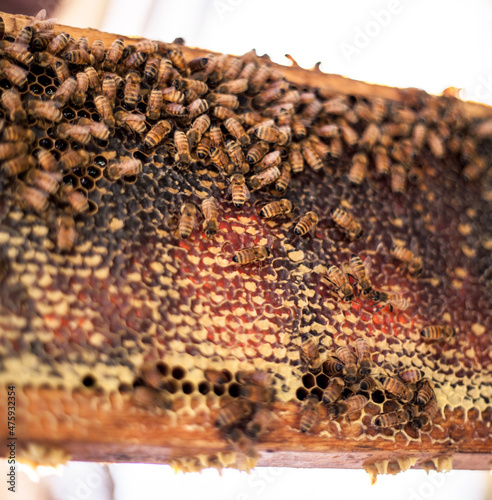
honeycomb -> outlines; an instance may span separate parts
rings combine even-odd
[[[169,43],[141,40],[126,44],[120,39],[107,46],[65,34],[48,20],[34,19],[3,33],[1,42],[0,247],[0,381],[3,388],[16,380],[26,436],[41,412],[44,427],[54,430],[70,421],[88,423],[69,402],[73,394],[81,394],[143,414],[159,415],[174,423],[191,418],[223,440],[225,454],[190,458],[173,454],[174,464],[185,469],[229,465],[248,468],[277,431],[270,422],[260,436],[247,430],[263,413],[281,415],[282,425],[297,440],[332,440],[409,450],[479,450],[490,453],[492,410],[491,286],[492,212],[491,136],[489,122],[470,117],[462,101],[449,94],[437,98],[415,89],[401,90],[399,101],[342,92],[287,81],[279,68],[252,52],[240,57],[206,54],[190,60],[179,40]],[[387,390],[384,381],[412,368],[431,384],[438,411],[420,426],[417,419],[426,409],[414,401],[422,382],[404,384],[413,394],[408,402]],[[346,381],[334,404],[322,403],[325,391],[335,376],[329,360],[347,370],[336,351],[345,345],[354,356],[358,376]],[[370,352],[372,387],[363,391],[356,340],[364,339]],[[361,256],[374,293],[364,294],[361,283],[347,265],[353,254]],[[61,391],[63,404],[40,411],[32,389]],[[201,202],[211,196],[216,200],[218,231],[210,235]],[[430,326],[452,327],[456,335],[429,342],[419,332]],[[405,247],[422,261],[422,273],[413,275],[410,262],[395,258],[395,249]],[[379,415],[409,410],[408,419],[387,427],[375,425]],[[286,198],[292,207],[271,218],[262,217],[264,205]],[[221,427],[216,418],[240,402],[250,410]],[[341,269],[350,298],[330,276],[330,265]],[[354,396],[364,396],[364,407],[344,413],[342,406]],[[197,118],[210,119],[198,140],[191,139]],[[231,176],[244,175],[239,201],[231,187]],[[314,211],[318,220],[296,234],[303,216]],[[302,344],[309,337],[315,352],[307,358]],[[375,462],[366,468],[400,470],[397,462],[378,467]],[[263,150],[258,162],[249,161],[254,145]],[[341,223],[333,213],[338,207],[348,213]],[[162,138],[150,132],[164,120]],[[302,418],[309,418],[309,423],[301,434]]]

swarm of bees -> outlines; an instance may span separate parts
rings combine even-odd
[[[376,375],[370,347],[365,339],[359,338],[355,341],[354,350],[348,345],[339,347],[322,360],[314,334],[303,335],[300,347],[302,359],[307,370],[313,374],[324,373],[328,378],[322,393],[316,394],[312,392],[304,397],[302,402],[299,429],[304,433],[311,431],[323,418],[334,420],[344,416],[350,420],[352,414],[359,412],[371,401],[372,395],[378,391],[394,403],[395,410],[380,413],[373,418],[373,426],[380,428],[394,427],[399,428],[408,424],[416,431],[428,427],[438,410],[437,401],[431,380],[425,378],[421,370],[413,368],[399,370],[392,374]]]

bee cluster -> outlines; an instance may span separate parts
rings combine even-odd
[[[377,428],[402,427],[408,424],[415,431],[423,429],[428,431],[433,418],[438,412],[437,399],[433,389],[432,381],[424,377],[422,370],[411,368],[397,370],[390,374],[391,367],[384,368],[385,375],[376,375],[370,348],[366,340],[358,337],[355,342],[355,353],[348,345],[339,347],[331,354],[322,360],[315,337],[309,334],[303,336],[300,348],[307,372],[303,379],[303,386],[298,389],[297,396],[302,402],[302,412],[299,424],[301,432],[309,432],[324,418],[331,421],[343,416],[357,420],[354,414],[359,414],[368,405],[372,405],[377,411],[371,422]],[[320,407],[325,411],[323,417]]]

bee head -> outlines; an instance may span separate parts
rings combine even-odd
[[[380,299],[380,292],[376,291],[375,290],[372,294],[371,298],[376,302],[378,302]]]
[[[232,259],[234,262],[238,263],[239,261],[239,259],[237,255],[234,255]]]

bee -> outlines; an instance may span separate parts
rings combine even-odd
[[[344,415],[348,415],[355,412],[362,410],[366,406],[369,401],[369,399],[363,395],[355,395],[350,397],[345,400],[338,403],[331,407],[329,413],[331,419]]]
[[[254,129],[254,132],[259,139],[266,142],[275,143],[281,145],[286,145],[289,139],[289,135],[282,131],[278,128],[274,126],[260,125]]]
[[[210,128],[210,139],[213,146],[213,147],[218,149],[222,147],[224,141],[222,132],[220,126],[214,126]]]
[[[214,106],[212,112],[214,117],[215,117],[220,120],[224,120],[233,119],[237,121],[237,117],[236,113],[229,108],[222,106]]]
[[[257,93],[262,89],[269,77],[271,71],[270,67],[265,65],[261,65],[254,74],[250,76],[249,83],[249,88],[253,93]],[[244,76],[240,75],[240,78],[245,78]]]
[[[268,432],[272,422],[274,419],[274,414],[269,410],[265,408],[261,408],[257,410],[253,417],[248,423],[245,430],[246,434],[253,439],[258,440]]]
[[[210,369],[205,369],[204,372],[205,377],[208,381],[214,385],[223,385],[229,382],[230,379],[229,379],[224,370],[218,371],[220,370]]]
[[[64,171],[68,171],[73,169],[77,167],[86,165],[90,162],[91,158],[90,154],[83,150],[76,150],[70,149],[62,154],[59,161],[60,168]]]
[[[265,246],[256,246],[252,247],[245,248],[236,252],[232,259],[236,263],[240,265],[246,265],[256,261],[262,261],[266,259],[271,256],[271,252],[269,248]]]
[[[341,139],[338,137],[334,137],[331,142],[330,146],[330,150],[329,157],[330,157],[332,161],[340,159],[341,156],[343,151],[343,147]]]
[[[360,141],[360,147],[368,151],[372,149],[378,141],[380,132],[378,126],[374,123],[369,123],[362,135]]]
[[[427,135],[427,143],[433,155],[437,158],[441,158],[445,155],[445,150],[443,142],[441,138],[435,130],[429,129]]]
[[[357,132],[347,124],[339,124],[339,128],[343,139],[348,146],[355,146],[358,142],[359,138]]]
[[[364,295],[367,295],[373,291],[372,285],[369,276],[371,268],[372,262],[370,257],[367,257],[363,263],[358,255],[352,253],[350,260],[350,274],[357,280],[358,284],[362,291]]]
[[[51,152],[43,149],[38,151],[37,158],[39,165],[46,171],[50,172],[54,172],[58,170],[57,162]]]
[[[343,373],[343,365],[338,359],[331,357],[330,357],[324,361],[323,365],[323,369],[324,373],[330,376],[337,376]]]
[[[176,130],[174,134],[174,141],[176,148],[177,152],[175,156],[175,160],[178,164],[183,165],[187,165],[191,162],[189,143],[186,134],[180,130]]]
[[[329,267],[327,272],[327,276],[321,276],[321,280],[323,283],[333,285],[337,290],[337,291],[343,295],[345,301],[353,300],[353,290],[347,277],[344,272],[337,267],[333,265]]]
[[[330,99],[323,102],[323,108],[325,113],[335,115],[344,115],[350,109],[345,97],[336,97],[331,99]]]
[[[240,115],[240,118],[243,123],[252,127],[257,125],[263,122],[264,121],[264,117],[260,114],[256,112],[247,112]]]
[[[301,152],[300,145],[296,143],[292,143],[289,155],[289,162],[292,167],[292,172],[296,174],[302,172],[304,168],[304,160],[303,156]]]
[[[96,92],[100,92],[101,88],[101,83],[98,74],[95,69],[91,66],[86,66],[88,67],[84,68],[84,72],[87,76],[89,81],[89,87],[95,91]]]
[[[196,206],[192,203],[187,202],[182,205],[181,210],[181,217],[180,217],[178,230],[180,237],[184,239],[188,238],[191,234],[196,224],[196,214],[197,210]]]
[[[70,77],[70,71],[67,64],[66,65],[65,61],[59,60],[55,60],[54,64],[52,67],[56,75],[56,77],[60,82],[64,82],[66,79]]]
[[[452,327],[445,325],[436,325],[434,326],[430,326],[425,328],[421,330],[420,334],[423,339],[427,341],[434,341],[453,338],[456,334],[456,329]]]
[[[335,402],[340,396],[343,389],[345,385],[343,380],[339,377],[335,377],[330,380],[326,388],[323,393],[322,400],[323,404],[329,405]]]
[[[124,90],[124,101],[127,106],[134,108],[138,99],[140,92],[140,76],[136,71],[132,71],[127,74],[126,78],[126,82]]]
[[[402,382],[396,378],[392,377],[386,377],[383,383],[383,387],[385,391],[393,395],[398,399],[404,402],[410,402],[413,398],[414,394],[413,391]]]
[[[196,57],[188,63],[188,66],[191,72],[198,72],[203,70],[205,69],[207,65],[209,60],[205,57]]]
[[[281,161],[282,161],[281,157],[281,153],[278,149],[264,156],[257,168],[254,170],[258,171],[262,171],[268,168],[269,168],[280,165]]]
[[[201,81],[194,79],[182,78],[175,81],[178,83],[174,84],[181,89],[185,89],[192,90],[198,94],[202,95],[206,94],[209,90],[207,84]]]
[[[243,146],[249,145],[251,141],[249,136],[246,133],[244,129],[237,119],[233,118],[229,118],[225,120],[224,125],[230,134],[234,136],[237,141]]]
[[[432,384],[428,379],[423,379],[418,386],[417,392],[416,401],[418,405],[423,406],[427,404],[431,399],[435,399],[435,395]]]
[[[48,204],[48,193],[39,189],[29,186],[24,183],[20,181],[17,184],[17,196],[28,206],[34,210],[38,212],[42,212],[47,208]]]
[[[372,296],[372,299],[376,302],[381,302],[384,304],[376,312],[382,309],[388,305],[390,306],[391,313],[395,308],[402,311],[407,309],[409,306],[408,300],[404,298],[401,294],[396,293],[392,293],[381,291],[375,291]]]
[[[1,101],[4,108],[8,111],[10,120],[15,122],[24,121],[26,118],[26,113],[23,107],[20,95],[16,89],[13,88],[9,90],[4,90],[1,96]]]
[[[275,393],[274,389],[270,387],[266,387],[262,385],[252,384],[240,387],[240,395],[251,401],[255,403],[270,403],[273,401]]]
[[[258,141],[251,147],[247,153],[246,158],[249,164],[253,165],[257,163],[267,154],[269,150],[269,146],[266,142],[262,141]]]
[[[177,77],[178,73],[173,67],[171,61],[166,58],[162,58],[159,65],[159,69],[157,77],[157,84],[161,86],[167,85],[171,79]]]
[[[39,52],[40,51],[44,51],[55,36],[54,33],[46,32],[40,32],[34,35],[32,42],[32,49],[33,49]]]
[[[243,61],[239,58],[235,57],[236,58],[230,58],[227,63],[224,69],[224,80],[233,80],[237,79],[241,70],[243,65]],[[242,79],[246,80],[246,84],[248,83],[248,79]]]
[[[150,120],[156,120],[160,117],[161,111],[163,104],[163,100],[162,91],[159,89],[152,89],[149,95],[148,106],[147,105],[146,115]]]
[[[407,175],[407,171],[405,167],[400,163],[396,163],[391,166],[391,187],[392,191],[396,194],[401,194],[405,192]]]
[[[64,53],[64,57],[67,62],[71,64],[82,65],[87,64],[94,65],[96,62],[95,58],[91,54],[84,50],[80,49],[68,51]]]
[[[383,145],[376,145],[373,152],[376,169],[378,176],[388,175],[390,168],[390,164],[391,164],[389,156],[386,149]]]
[[[285,92],[284,86],[280,85],[272,85],[267,88],[258,94],[253,98],[253,102],[255,106],[264,106],[277,100],[282,97]]]
[[[26,46],[30,44],[34,33],[34,28],[30,26],[26,26],[20,30],[16,37],[15,42],[16,44],[25,45],[27,45]]]
[[[53,18],[49,19],[46,19],[46,9],[41,9],[36,15],[33,20],[30,24],[35,31],[54,30],[54,22],[57,20]]]
[[[165,120],[161,120],[154,125],[151,129],[146,136],[144,140],[144,146],[148,148],[155,148],[164,138],[172,129],[172,125],[169,121]]]
[[[164,105],[164,111],[171,116],[178,117],[183,117],[187,115],[188,111],[186,107],[178,103],[169,103]]]
[[[113,70],[121,58],[125,47],[123,39],[116,39],[111,45],[106,54],[106,58],[105,62],[106,66]]]
[[[88,125],[90,133],[94,138],[104,141],[109,138],[110,132],[108,128],[104,123],[91,120],[86,121],[81,119],[79,122],[80,125]]]
[[[37,139],[33,131],[18,125],[11,125],[3,128],[3,138],[5,141],[18,142],[18,141],[25,142],[31,144]]]
[[[303,123],[309,127],[319,114],[323,108],[323,103],[316,98],[306,106],[301,115]]]
[[[215,425],[215,426],[223,430],[229,428],[246,420],[252,415],[254,407],[252,403],[243,398],[238,398],[228,403],[219,411]]]
[[[145,120],[145,115],[138,113],[131,113],[124,110],[119,110],[114,114],[114,118],[119,126],[123,126],[125,125],[132,131],[137,133],[141,135],[145,134],[147,130]]]
[[[251,78],[254,72],[256,71],[257,67],[256,62],[252,61],[249,61],[244,65],[239,75],[239,78],[248,80],[248,87]]]
[[[168,51],[168,53],[169,57],[175,67],[179,70],[184,73],[187,73],[188,69],[187,65],[182,52],[181,51],[181,50],[176,49],[172,49]]]
[[[337,137],[340,135],[340,131],[337,125],[335,124],[327,124],[316,128],[316,133],[317,133],[319,137],[326,138],[332,138]]]
[[[349,174],[349,179],[352,184],[359,185],[362,183],[365,177],[368,163],[368,159],[366,153],[362,152],[358,152],[353,156],[352,163]]]
[[[246,185],[245,177],[241,174],[234,174],[231,178],[231,182],[228,189],[232,196],[232,200],[234,205],[238,208],[242,207],[246,201],[250,199],[250,193]]]
[[[372,391],[376,388],[376,384],[375,380],[371,377],[370,376],[366,376],[360,381],[360,385],[359,386],[362,391],[368,391],[366,392]]]
[[[241,371],[237,372],[236,377],[237,381],[241,384],[254,384],[267,387],[272,385],[273,380],[272,374],[262,370],[254,370],[250,371]]]
[[[74,246],[76,237],[75,224],[73,216],[69,215],[63,215],[58,217],[57,218],[56,223],[57,227],[56,242],[58,249],[63,252],[69,252]]]
[[[249,171],[249,167],[248,163],[247,163],[240,145],[234,140],[230,139],[231,140],[227,140],[225,145],[227,153],[230,159],[231,159],[235,166],[239,168],[243,174],[247,173]]]
[[[129,158],[116,163],[112,164],[108,166],[107,171],[108,176],[111,180],[115,180],[119,179],[124,176],[131,176],[138,175],[142,170],[142,162],[137,159]]]
[[[143,52],[138,52],[138,51],[133,53],[125,59],[124,64],[128,69],[131,68],[136,68],[142,65],[147,59],[147,54]]]
[[[215,197],[209,196],[202,201],[201,207],[203,215],[204,215],[203,230],[208,238],[214,237],[219,228],[218,217],[218,205]]]
[[[386,116],[387,112],[386,101],[382,98],[375,97],[372,101],[371,106],[373,117],[373,121],[376,123],[381,123]]]
[[[210,139],[207,137],[202,137],[197,146],[196,151],[198,158],[203,160],[204,159],[210,154],[211,144]]]
[[[301,147],[303,157],[307,164],[315,171],[319,171],[323,166],[323,160],[316,152],[312,147],[310,143],[304,142]]]
[[[91,53],[95,59],[97,63],[101,63],[105,56],[105,48],[104,43],[99,39],[95,39],[91,47]]]
[[[17,43],[19,42],[15,42],[10,44],[5,47],[5,52],[17,61],[24,65],[29,66],[33,63],[34,59],[34,55],[29,51],[27,46],[23,44]]]
[[[153,80],[158,74],[161,58],[157,56],[152,56],[147,59],[144,70],[144,79],[148,81]]]
[[[344,379],[349,383],[354,383],[357,377],[357,364],[356,366],[357,358],[347,346],[342,346],[337,349],[335,353],[336,357],[342,361],[344,365],[343,373],[344,375]]]
[[[300,421],[300,428],[301,432],[306,433],[310,431],[317,424],[319,420],[319,401],[317,397],[313,395],[311,395],[304,399],[302,406],[302,413]]]
[[[47,52],[53,55],[55,55],[63,51],[70,42],[70,35],[67,33],[61,33],[54,37],[46,48]]]
[[[306,360],[308,367],[312,372],[316,373],[320,371],[322,366],[322,362],[320,357],[318,345],[315,341],[312,335],[308,334],[302,336],[300,345],[303,358]]]
[[[375,417],[374,422],[376,426],[385,428],[390,427],[394,427],[398,425],[402,425],[408,423],[415,416],[415,412],[410,408],[402,409],[392,412],[382,414]]]
[[[327,158],[330,156],[330,147],[326,145],[326,144],[322,142],[316,137],[311,135],[308,139],[309,139],[309,144],[314,152],[322,159]]]
[[[422,371],[417,369],[405,369],[407,370],[402,370],[398,372],[398,375],[400,379],[407,383],[416,383],[420,381],[424,375]]]
[[[76,76],[76,88],[73,93],[71,98],[73,103],[76,105],[81,106],[85,103],[86,99],[87,92],[89,85],[89,80],[85,72],[79,72]]]
[[[169,102],[178,103],[183,103],[185,97],[183,93],[178,90],[173,86],[166,88],[162,90],[162,93],[163,99]]]
[[[217,92],[225,94],[242,94],[248,90],[248,80],[243,78],[239,79],[231,80],[221,84],[217,87]]]
[[[87,144],[91,138],[90,130],[89,126],[83,125],[78,125],[63,123],[57,127],[57,131],[60,137],[65,138],[70,138],[75,140],[83,144]]]
[[[439,410],[437,402],[433,397],[431,400],[426,403],[422,412],[416,417],[412,423],[413,427],[419,429],[425,427],[432,420]]]
[[[193,119],[194,118],[204,113],[209,109],[209,105],[207,100],[199,98],[197,99],[196,99],[187,106],[188,114],[189,117]]]
[[[292,210],[292,203],[287,199],[280,199],[282,200],[277,200],[270,203],[264,206],[260,211],[260,216],[264,218],[272,218],[290,213]]]
[[[420,150],[423,146],[426,140],[427,136],[427,127],[424,122],[420,121],[414,124],[412,132],[412,142],[415,147]]]
[[[331,215],[334,222],[344,230],[351,241],[358,239],[363,235],[363,231],[360,225],[353,217],[353,216],[341,208],[340,207],[332,210]]]
[[[0,160],[3,160],[26,154],[28,150],[28,145],[24,142],[10,142],[6,143],[0,143]]]
[[[106,96],[101,95],[97,95],[94,99],[94,103],[97,111],[101,117],[104,123],[110,128],[114,128],[115,124],[115,118],[113,114],[113,110],[111,104],[109,100]]]
[[[280,171],[278,167],[274,166],[275,167],[268,168],[250,178],[250,186],[252,190],[257,190],[264,186],[272,183],[276,181],[280,176]]]
[[[369,346],[365,340],[361,338],[358,338],[355,343],[355,347],[359,364],[359,370],[360,374],[365,376],[370,374],[372,366],[372,360]]]
[[[212,106],[223,106],[232,109],[237,109],[239,106],[239,101],[236,95],[228,94],[212,93],[208,98]]]
[[[488,164],[483,157],[476,155],[466,165],[461,172],[464,178],[469,182],[473,181],[478,179],[487,168]]]
[[[411,249],[409,249],[404,245],[398,245],[394,246],[391,250],[391,255],[405,264],[407,268],[411,275],[416,276],[422,272],[423,268],[423,263],[422,258],[417,255],[418,251],[418,244],[416,239],[412,238],[410,245]]]
[[[0,39],[3,39],[5,35],[5,23],[2,17],[0,17]]]
[[[3,162],[1,165],[1,169],[9,176],[14,176],[29,169],[29,168],[33,168],[36,164],[36,160],[31,156],[22,155],[14,158]],[[14,142],[10,144],[15,144]]]
[[[290,163],[286,162],[282,166],[281,173],[280,177],[276,180],[275,188],[278,192],[283,193],[285,192],[290,182],[291,176],[291,171],[292,169]]]
[[[27,102],[27,113],[37,118],[42,118],[48,121],[58,122],[62,119],[62,115],[59,109],[61,103],[50,101],[43,101],[31,100]]]
[[[111,73],[107,73],[103,76],[102,83],[102,95],[108,99],[113,107],[117,96],[117,86],[115,77]]]
[[[311,211],[301,216],[294,229],[294,234],[297,236],[302,236],[314,228],[317,224],[319,220],[319,216],[315,212]]]
[[[231,443],[235,451],[244,455],[251,458],[257,458],[258,456],[255,450],[254,445],[254,441],[243,431],[237,427],[231,430],[226,437],[227,441]]]
[[[148,409],[158,407],[164,409],[169,409],[172,405],[170,401],[160,392],[154,388],[142,385],[134,387],[132,396],[133,400],[137,406]]]

